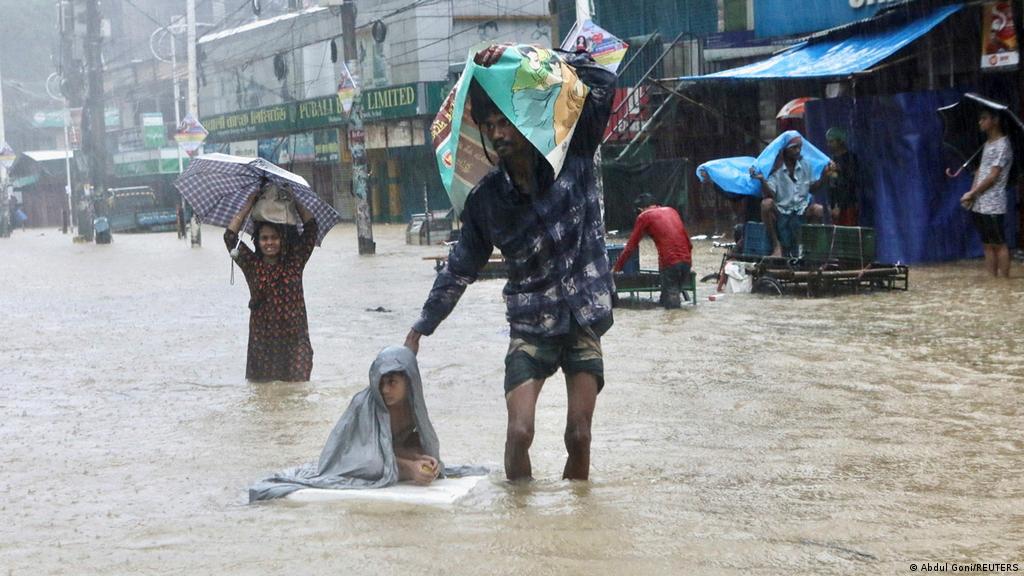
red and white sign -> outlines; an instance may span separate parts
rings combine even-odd
[[[1018,65],[1019,59],[1018,40],[1013,15],[1012,3],[1007,1],[985,3],[982,13],[982,44],[981,69]]]

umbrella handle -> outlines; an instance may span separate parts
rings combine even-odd
[[[947,168],[945,172],[946,176],[950,178],[955,178],[959,176],[974,160],[977,157],[982,153],[984,149],[984,144],[969,158],[954,172]]]

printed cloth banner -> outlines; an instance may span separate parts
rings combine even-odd
[[[1011,2],[1003,1],[983,4],[982,19],[982,45],[981,68],[991,68],[1016,65],[1019,61],[1018,42]]]
[[[560,171],[589,89],[578,77],[574,69],[552,50],[529,45],[504,45],[498,61],[488,68],[474,64],[472,54],[468,56],[463,75],[444,101],[431,126],[431,135],[442,181],[456,210],[460,212],[470,191],[492,167],[493,151],[486,153],[479,129],[471,118],[468,94],[471,81],[475,80],[500,110],[550,164],[557,175]]]
[[[567,52],[587,52],[591,54],[595,62],[615,74],[625,56],[628,49],[628,44],[592,22],[589,18],[581,23],[577,22],[562,44],[561,49]]]
[[[756,197],[761,197],[761,182],[750,176],[749,169],[753,167],[767,178],[780,164],[781,154],[787,143],[794,138],[801,138],[803,142],[801,152],[802,158],[808,161],[812,174],[813,181],[819,179],[830,161],[829,157],[812,144],[797,131],[787,131],[776,138],[756,157],[738,157],[719,159],[703,163],[697,169],[696,173],[701,182],[706,182],[708,178],[726,192]]]
[[[183,151],[190,157],[195,156],[199,151],[209,133],[193,115],[188,113],[182,121],[175,136],[176,141]]]
[[[353,103],[358,94],[358,86],[355,78],[351,73],[346,65],[342,63],[342,76],[338,86],[338,97],[345,114],[349,114]]]
[[[16,152],[4,141],[0,146],[0,164],[6,169],[10,169],[17,157]]]

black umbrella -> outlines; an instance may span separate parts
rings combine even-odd
[[[978,115],[984,110],[995,112],[1002,118],[1001,126],[1010,139],[1014,156],[1012,171],[1016,174],[1024,161],[1024,124],[1007,106],[972,93],[966,93],[959,102],[937,109],[945,126],[943,142],[944,148],[957,158],[957,162],[962,162],[958,169],[947,168],[946,173],[950,178],[956,178],[965,169],[980,162],[981,154],[986,136],[978,130]]]

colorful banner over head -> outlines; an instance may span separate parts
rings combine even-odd
[[[186,153],[189,157],[195,156],[202,147],[207,136],[208,132],[196,118],[190,114],[187,114],[179,126],[175,138],[178,144]]]
[[[982,14],[982,44],[981,69],[1017,65],[1019,60],[1018,42],[1011,2],[992,2],[984,4]]]
[[[345,114],[349,114],[353,104],[358,94],[358,84],[357,80],[351,73],[348,67],[343,62],[342,67],[342,75],[338,87],[338,97]]]
[[[595,62],[615,74],[628,49],[628,44],[592,22],[588,19],[582,22],[577,22],[561,45],[561,49],[567,52],[587,52],[591,54]]]
[[[492,167],[493,151],[488,158],[479,130],[471,118],[471,105],[468,95],[471,83],[475,80],[503,114],[550,164],[556,175],[560,172],[589,89],[578,77],[574,69],[551,50],[529,45],[502,46],[498,61],[489,67],[475,65],[472,54],[467,60],[463,75],[444,101],[431,126],[431,136],[442,181],[456,210],[461,211],[469,192]]]

